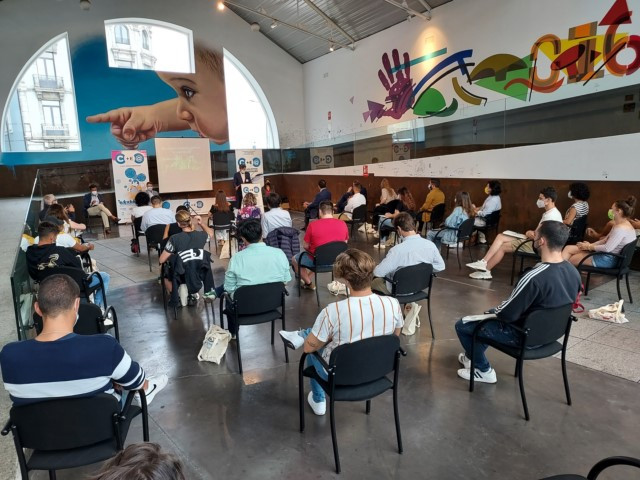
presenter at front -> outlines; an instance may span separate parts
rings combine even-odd
[[[242,205],[242,200],[243,196],[241,187],[243,183],[251,183],[251,178],[249,172],[246,171],[246,165],[242,163],[239,167],[239,171],[235,173],[233,178],[234,186],[236,190],[236,208],[240,209]]]

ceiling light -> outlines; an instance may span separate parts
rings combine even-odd
[[[275,29],[278,25],[276,21],[273,21],[270,26],[271,29]]]
[[[79,4],[81,9],[87,11],[85,10],[89,10],[91,6],[91,4],[90,0],[80,0]]]
[[[225,8],[224,2],[222,1],[218,1],[217,4],[217,8],[219,11],[223,11]]]
[[[334,45],[335,44],[331,43],[330,42],[329,47],[330,52],[333,52],[334,50]]]
[[[260,31],[260,27],[259,23],[255,22],[254,22],[250,24],[250,28],[253,32],[257,32]]]

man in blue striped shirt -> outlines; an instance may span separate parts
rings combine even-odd
[[[121,391],[131,391],[144,388],[148,404],[167,383],[166,375],[146,380],[144,370],[131,358],[114,338],[108,335],[76,335],[73,331],[80,302],[79,289],[75,281],[70,276],[57,274],[44,279],[40,284],[38,300],[35,304],[36,311],[43,319],[43,331],[34,339],[7,344],[0,352],[0,366],[5,387],[15,405],[22,405],[61,397],[90,397],[103,392],[119,396]]]

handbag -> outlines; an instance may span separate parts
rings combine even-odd
[[[606,321],[614,323],[627,323],[628,321],[622,311],[623,301],[622,299],[617,302],[610,304],[594,309],[590,309],[588,314],[589,318]]]
[[[582,283],[581,285],[576,298],[572,306],[572,312],[577,314],[578,313],[583,313],[585,309],[584,305],[580,302],[581,295],[584,291],[584,286]]]
[[[203,341],[203,344],[197,357],[199,361],[207,361],[219,364],[227,349],[231,336],[230,332],[217,325],[212,325],[207,332]]]
[[[406,314],[403,328],[402,329],[402,334],[409,336],[415,334],[416,327],[420,327],[419,313],[422,307],[414,302],[409,304],[405,305],[405,310]]]

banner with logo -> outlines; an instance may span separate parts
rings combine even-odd
[[[252,181],[261,185],[264,183],[263,177],[264,171],[262,150],[248,149],[242,150],[235,150],[236,166],[236,171],[239,170],[240,165],[246,165],[246,171],[250,174]]]
[[[320,169],[333,168],[334,164],[333,147],[323,147],[321,148],[310,148],[311,166],[312,170]]]
[[[117,217],[121,218],[121,223],[125,223],[130,222],[133,208],[136,206],[134,200],[137,193],[146,190],[146,184],[149,178],[147,152],[144,150],[113,150],[111,155],[117,210]]]
[[[247,184],[249,183],[241,185],[243,199],[247,193],[253,193],[255,196],[257,201],[257,205],[260,209],[264,216],[264,207],[261,188],[261,185],[255,183]]]
[[[392,160],[394,161],[403,160],[407,160],[411,158],[411,143],[394,143],[392,147]]]

